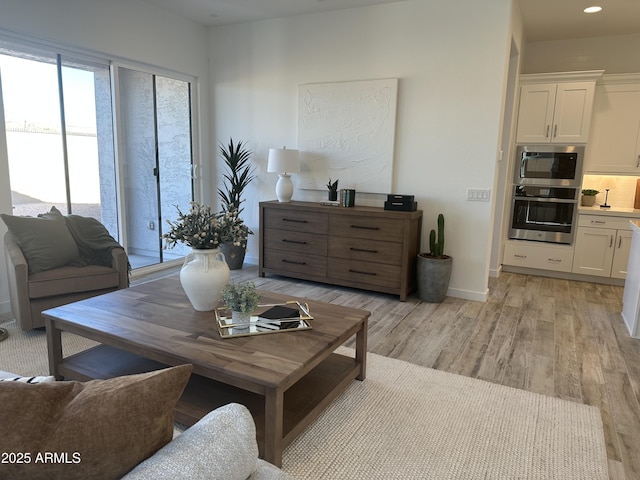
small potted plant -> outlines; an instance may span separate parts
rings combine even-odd
[[[337,201],[338,185],[339,180],[338,179],[334,182],[333,183],[329,177],[329,181],[327,185],[329,191],[328,192],[328,200],[331,201]]]
[[[228,283],[222,293],[222,300],[228,309],[232,311],[232,320],[235,325],[249,324],[250,320],[251,314],[258,306],[260,297],[253,282],[249,281],[241,283]]]
[[[583,189],[581,193],[582,193],[581,205],[586,206],[593,206],[595,203],[596,195],[601,192],[597,191],[599,190],[591,189]]]

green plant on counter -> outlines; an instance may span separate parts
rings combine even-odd
[[[581,193],[586,196],[594,196],[600,193],[598,190],[592,189],[583,189]]]
[[[436,230],[432,229],[430,233],[429,241],[430,249],[430,256],[437,258],[444,258],[444,217],[442,213],[438,215],[437,224],[438,225],[437,238],[436,237]]]

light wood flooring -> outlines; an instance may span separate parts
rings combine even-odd
[[[371,311],[367,349],[374,353],[449,372],[476,378],[598,407],[602,416],[611,479],[640,479],[640,340],[630,338],[620,315],[623,289],[619,287],[517,274],[504,273],[497,279],[491,279],[488,302],[468,301],[449,297],[441,304],[422,303],[415,295],[403,303],[393,296],[273,276],[258,278],[256,266],[246,265],[243,269],[232,271],[232,281],[253,280],[260,288]]]

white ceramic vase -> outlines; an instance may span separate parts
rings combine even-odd
[[[198,311],[213,311],[219,303],[221,292],[229,281],[230,271],[225,259],[224,254],[217,249],[193,249],[186,257],[180,272],[180,279],[182,286],[194,309]]]

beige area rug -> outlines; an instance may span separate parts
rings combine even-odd
[[[283,469],[300,479],[525,479],[591,480],[608,478],[606,453],[600,412],[596,408],[422,367],[369,353],[367,375],[365,382],[356,382],[284,451]]]
[[[355,383],[327,408],[284,452],[283,469],[301,480],[318,479],[337,480],[388,479],[479,479],[592,480],[608,478],[606,453],[600,413],[596,408],[422,367],[369,353],[368,358],[367,380]],[[1,325],[9,330],[9,338],[0,343],[0,369],[24,375],[48,375],[46,339],[43,331],[24,333],[12,321]],[[63,348],[66,356],[94,345],[91,341],[63,332]],[[343,353],[353,355],[353,350],[340,348]]]

